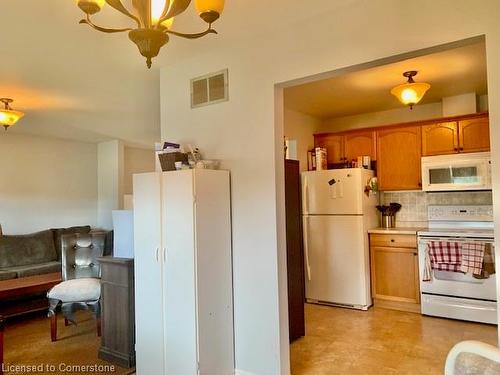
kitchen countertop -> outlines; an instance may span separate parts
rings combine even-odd
[[[368,233],[373,234],[399,234],[416,235],[418,231],[422,231],[428,228],[416,227],[404,227],[388,228],[384,228],[378,227],[380,228],[376,228],[368,230]]]

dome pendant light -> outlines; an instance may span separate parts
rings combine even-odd
[[[423,97],[430,87],[430,84],[426,83],[416,83],[412,78],[417,75],[418,71],[408,71],[403,73],[403,76],[408,78],[407,83],[395,87],[391,90],[391,94],[397,97],[399,101],[405,105],[409,105],[411,110],[418,102],[420,102]]]
[[[10,107],[10,103],[12,103],[14,99],[6,98],[0,98],[0,102],[4,104],[4,109],[0,108],[0,124],[7,130],[11,126],[17,123],[17,121],[23,117],[25,113],[18,111],[14,110]]]

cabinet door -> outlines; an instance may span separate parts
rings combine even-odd
[[[458,152],[458,124],[455,122],[446,122],[442,123],[437,123],[422,126],[422,155],[426,156],[448,154],[452,154]]]
[[[377,131],[377,172],[380,190],[412,190],[421,189],[421,126],[404,126]]]
[[[134,174],[133,188],[134,194],[134,207],[135,291],[136,350],[136,369],[138,374],[164,374],[164,345],[163,304],[161,248],[161,217],[160,174],[156,173]]]
[[[459,142],[460,152],[474,152],[489,151],[490,149],[489,120],[487,116],[478,118],[459,121]]]
[[[163,206],[164,220],[162,224],[165,238],[165,248],[162,255],[165,262],[163,277],[164,299],[165,345],[165,374],[180,374],[193,375],[197,374],[197,342],[195,269],[196,265],[194,253],[194,209],[193,170],[163,172]]]
[[[328,164],[332,164],[341,163],[345,161],[344,152],[344,136],[336,134],[322,134],[320,135],[315,135],[315,147],[322,147],[327,149],[327,158]]]
[[[345,135],[344,150],[345,156],[348,161],[354,159],[356,160],[358,156],[370,156],[371,160],[376,160],[376,152],[375,131],[357,131]]]
[[[420,301],[418,262],[417,250],[408,248],[384,247],[371,247],[371,263],[372,285],[373,298],[402,302],[419,303]]]

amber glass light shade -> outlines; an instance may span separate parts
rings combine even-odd
[[[17,123],[24,115],[24,113],[19,111],[3,109],[0,109],[0,125],[7,127],[11,126]]]
[[[195,4],[197,9],[198,13],[202,19],[209,23],[213,22],[219,18],[223,11],[224,7],[224,0],[196,0]]]
[[[398,98],[400,102],[411,107],[419,102],[423,97],[430,87],[429,83],[407,83],[394,87],[391,91],[391,93]]]

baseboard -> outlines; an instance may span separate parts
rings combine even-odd
[[[243,370],[235,369],[235,375],[256,375],[256,374],[249,372]]]

